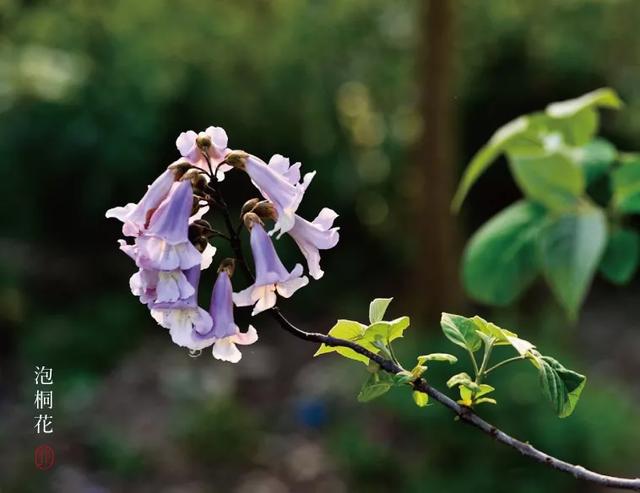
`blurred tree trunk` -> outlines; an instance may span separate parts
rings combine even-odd
[[[417,49],[417,66],[420,88],[420,111],[423,122],[423,133],[418,143],[411,176],[414,190],[412,207],[414,222],[417,259],[414,274],[414,304],[422,318],[429,322],[436,320],[441,312],[456,309],[460,299],[460,288],[458,268],[460,248],[457,239],[457,218],[450,213],[450,203],[455,185],[454,132],[453,119],[455,108],[453,96],[454,18],[456,0],[424,0],[420,5],[420,23],[421,35]]]

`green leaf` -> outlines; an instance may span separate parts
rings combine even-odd
[[[487,384],[479,384],[479,389],[475,394],[476,399],[492,392],[496,389],[495,388]]]
[[[404,371],[393,375],[393,382],[400,385],[409,383],[410,382],[414,380],[413,376],[410,372],[406,371]]]
[[[568,417],[574,410],[586,382],[586,377],[573,371],[567,369],[554,359],[546,356],[542,356],[539,370],[540,376],[540,381],[544,394],[554,407],[556,414],[560,417]]]
[[[474,316],[472,320],[475,322],[478,331],[495,340],[494,345],[510,345],[509,338],[516,338],[517,334],[499,327],[491,322],[489,322],[478,316]]]
[[[475,182],[501,153],[505,150],[508,145],[526,133],[529,128],[529,118],[525,116],[521,116],[499,128],[490,139],[473,157],[466,169],[464,173],[452,202],[452,210],[457,211],[460,207],[469,190]]]
[[[497,402],[496,400],[492,398],[483,397],[475,400],[475,404],[489,403],[490,404],[497,404]]]
[[[599,269],[603,276],[613,283],[618,284],[625,284],[630,280],[637,268],[640,258],[640,236],[636,231],[626,228],[616,228],[610,234],[606,249],[600,264]]]
[[[623,104],[615,91],[609,88],[600,88],[577,98],[559,102],[552,103],[546,107],[546,113],[553,118],[567,118],[572,117],[586,109],[598,107],[610,108],[615,109],[619,109]]]
[[[333,337],[344,339],[361,344],[364,347],[376,353],[380,350],[371,343],[363,338],[367,327],[357,322],[348,320],[338,320],[335,326],[330,330],[328,334]],[[341,347],[331,347],[323,343],[313,357],[332,352],[336,352],[342,356],[351,359],[362,362],[366,364],[370,363],[368,358],[358,353],[349,348]]]
[[[538,260],[535,249],[535,240],[538,232],[543,225],[546,212],[541,206],[527,201],[520,201],[508,207],[489,220],[473,235],[464,252],[462,272],[465,288],[471,297],[483,303],[500,306],[508,304],[518,298],[533,281],[539,272]]]
[[[613,191],[613,204],[618,211],[625,213],[640,213],[640,161],[632,161],[627,164],[622,165],[612,173]]]
[[[477,328],[473,320],[462,316],[446,313],[442,313],[441,320],[441,327],[445,336],[452,342],[457,345],[470,351],[474,352],[480,349],[482,342],[476,331]]]
[[[585,145],[574,150],[571,154],[572,157],[583,170],[586,180],[588,184],[592,183],[605,174],[617,158],[617,150],[611,143],[601,138],[597,138],[592,140]]]
[[[460,373],[456,374],[449,378],[446,385],[450,388],[461,385],[466,385],[472,382],[471,378],[465,371]]]
[[[416,405],[420,407],[424,407],[428,405],[429,398],[428,394],[418,391],[413,391],[412,394],[413,399]]]
[[[576,204],[579,196],[583,194],[585,187],[585,180],[582,171],[579,166],[561,154],[555,153],[540,157],[516,156],[510,156],[510,165],[516,182],[527,197],[544,205],[548,208],[554,210],[566,209]]]
[[[535,113],[517,118],[498,129],[487,143],[475,154],[464,173],[452,202],[452,210],[458,211],[470,188],[482,174],[503,152],[508,151],[513,155],[534,157],[544,150],[543,138],[555,132],[560,132],[568,145],[581,146],[590,141],[597,128],[598,118],[595,108],[600,107],[619,108],[622,104],[615,92],[607,87],[592,92],[571,100],[550,104],[544,113]]]
[[[480,333],[493,339],[493,344],[497,346],[502,345],[510,345],[523,357],[528,357],[532,355],[535,348],[533,344],[526,340],[519,338],[517,334],[506,329],[501,328],[494,324],[485,320],[479,316],[475,316],[473,319]]]
[[[579,308],[583,301],[605,248],[607,236],[607,229],[605,217],[601,210],[594,206],[585,206],[578,210],[565,213],[554,218],[541,232],[538,242],[541,264],[546,278],[554,294],[571,318],[575,320]]]
[[[392,385],[390,382],[381,380],[378,373],[376,373],[371,375],[363,385],[357,397],[358,402],[367,402],[383,395],[390,389]]]
[[[370,303],[369,312],[369,319],[371,324],[382,321],[382,320],[389,305],[393,298],[376,298]]]
[[[392,341],[403,336],[404,331],[410,326],[410,317],[404,316],[390,321],[383,321],[375,323],[366,328],[362,340],[372,342],[379,340],[385,343]]]
[[[445,353],[430,353],[430,354],[418,356],[417,360],[418,360],[419,364],[421,365],[428,361],[432,361],[447,362],[451,364],[455,364],[458,360],[455,356]]]
[[[456,401],[460,404],[471,407],[473,404],[473,391],[464,385],[459,386],[460,400]]]

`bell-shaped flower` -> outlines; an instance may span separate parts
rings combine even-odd
[[[249,345],[257,341],[258,337],[255,329],[251,324],[244,334],[235,323],[233,312],[232,287],[228,270],[221,268],[213,288],[209,313],[213,321],[212,335],[215,339],[212,351],[214,357],[221,360],[236,363],[241,359],[242,355],[236,345]]]
[[[169,271],[159,271],[153,270],[141,269],[130,278],[130,287],[133,294],[139,297],[142,304],[175,302],[182,299],[187,299],[194,295],[195,291],[194,287],[188,281],[183,271],[179,270]]]
[[[254,284],[242,291],[233,295],[233,301],[238,306],[249,306],[255,304],[252,316],[273,307],[276,302],[276,293],[286,298],[290,297],[300,288],[308,284],[308,278],[302,275],[303,270],[301,264],[296,264],[292,271],[287,271],[276,253],[271,237],[265,231],[258,217],[252,213],[244,215],[251,227],[250,236],[250,243],[255,265],[256,277]]]
[[[174,184],[169,194],[154,213],[144,234],[136,240],[138,250],[137,263],[139,267],[147,269],[168,271],[177,270],[186,270],[201,263],[201,254],[188,239],[189,220],[193,204],[192,187],[190,181],[182,181]]]
[[[115,218],[123,222],[123,234],[126,236],[137,236],[141,234],[147,226],[152,216],[160,204],[168,195],[175,180],[175,174],[173,170],[167,169],[149,186],[147,191],[138,204],[130,203],[123,207],[116,207],[108,210],[105,215],[108,218]]]
[[[278,238],[293,227],[295,220],[295,213],[298,208],[306,190],[314,176],[315,172],[307,173],[300,183],[300,162],[290,166],[288,159],[280,155],[274,155],[268,164],[257,157],[240,151],[232,151],[227,157],[227,162],[233,166],[246,171],[252,182],[265,198],[273,204],[277,212],[278,217],[272,233],[279,232]]]
[[[215,339],[212,335],[212,319],[207,311],[197,305],[197,293],[201,269],[198,265],[185,272],[185,277],[194,289],[193,295],[186,299],[181,299],[175,302],[149,304],[151,314],[156,322],[169,330],[173,342],[178,345],[193,350],[200,350],[213,344]]]
[[[224,129],[220,127],[209,126],[204,132],[197,133],[192,130],[180,133],[176,141],[176,145],[181,155],[192,164],[204,170],[208,170],[208,166],[202,152],[206,152],[210,160],[214,173],[217,168],[216,178],[219,181],[223,181],[225,172],[233,168],[226,163],[220,164],[225,160],[225,156],[229,151],[228,146],[228,138]]]
[[[323,208],[314,220],[310,222],[297,215],[295,221],[294,226],[287,232],[294,240],[300,249],[307,261],[310,275],[315,279],[319,279],[323,276],[324,272],[320,267],[320,255],[319,250],[325,250],[333,248],[339,241],[338,227],[332,227],[335,219],[339,215],[330,208]]]

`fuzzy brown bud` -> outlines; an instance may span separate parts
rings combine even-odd
[[[233,275],[235,270],[236,260],[233,258],[226,258],[222,260],[220,264],[217,272],[219,273],[223,271],[226,271],[230,279]]]
[[[198,148],[204,151],[206,151],[212,144],[211,138],[204,132],[200,132],[197,137],[196,140],[196,144]]]
[[[273,204],[267,200],[263,200],[256,205],[253,209],[252,212],[256,214],[263,220],[268,219],[277,220],[278,216],[277,212]]]
[[[246,201],[244,205],[242,206],[240,214],[240,218],[241,218],[247,213],[252,212],[255,207],[260,201],[258,198],[253,198],[247,201]]]
[[[168,166],[168,169],[172,170],[174,174],[176,181],[181,180],[185,174],[193,167],[188,161],[184,160],[178,160]]]
[[[249,212],[244,215],[243,220],[244,224],[250,231],[254,224],[258,224],[263,225],[262,221],[257,214],[253,213],[254,212]]]
[[[201,253],[205,250],[208,244],[208,239],[204,236],[198,236],[192,240],[192,242],[196,249]]]
[[[239,150],[235,150],[228,153],[224,161],[231,166],[238,169],[245,170],[246,165],[246,161],[250,155],[243,151]]]

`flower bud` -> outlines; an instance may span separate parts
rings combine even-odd
[[[250,231],[254,224],[258,224],[263,225],[263,223],[257,214],[253,213],[254,212],[249,212],[244,215],[243,220],[244,224]]]
[[[211,147],[212,143],[211,138],[204,132],[200,132],[197,137],[196,140],[196,144],[200,150],[205,151],[210,147]]]
[[[205,250],[208,244],[208,240],[206,236],[198,236],[192,240],[192,242],[196,249],[201,253]]]
[[[181,159],[176,161],[168,166],[168,169],[173,171],[176,181],[181,180],[186,173],[194,166],[186,160]]]
[[[226,271],[230,279],[233,275],[235,270],[236,260],[233,258],[226,258],[222,260],[220,264],[217,272],[219,273],[223,271]]]
[[[258,198],[253,198],[245,202],[241,209],[240,215],[241,219],[246,213],[251,212],[252,212],[255,207],[260,201]]]
[[[272,203],[266,200],[263,200],[256,205],[253,209],[252,212],[258,215],[262,219],[268,219],[277,220],[278,216],[276,209]]]
[[[239,150],[235,150],[227,154],[225,158],[225,162],[229,165],[233,167],[238,169],[245,170],[246,164],[249,154],[243,151]]]
[[[207,179],[201,171],[192,167],[192,168],[185,172],[183,176],[182,175],[182,180],[190,180],[192,184],[194,190],[198,191],[202,191],[206,187],[208,183]]]

